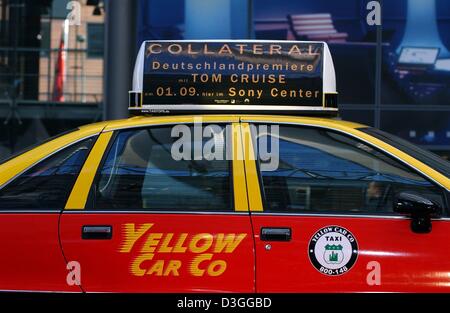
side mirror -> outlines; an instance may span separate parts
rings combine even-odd
[[[397,194],[394,200],[393,210],[398,213],[407,215],[412,217],[411,226],[412,232],[419,233],[427,233],[431,232],[432,226],[431,221],[431,217],[439,216],[442,212],[442,208],[434,202],[414,192],[405,191]]]

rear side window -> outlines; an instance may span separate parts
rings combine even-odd
[[[172,137],[172,127],[148,128],[122,131],[117,134],[102,166],[95,185],[93,208],[98,209],[174,211],[232,211],[231,162],[225,158],[225,127],[216,125],[214,133],[210,138],[197,138],[194,134],[193,127],[185,126],[193,136],[188,139],[189,144],[183,148],[192,148],[188,156],[181,159],[172,155],[173,144],[177,145],[180,138],[176,136]],[[212,159],[205,155],[200,158],[193,156],[194,147],[204,147],[208,145],[208,149],[224,151],[221,157]]]
[[[67,147],[51,156],[29,169],[0,190],[0,210],[11,209],[31,210],[36,209],[50,209],[59,210],[64,208],[66,201],[90,149],[95,139],[92,137]]]
[[[265,202],[265,209],[270,212],[316,212],[346,214],[356,213],[385,214],[393,214],[393,202],[396,194],[403,191],[409,191],[418,193],[429,199],[434,201],[444,208],[445,200],[442,190],[414,171],[392,158],[360,141],[336,132],[315,128],[291,126],[279,126],[279,163],[277,169],[268,171],[260,170],[261,180]],[[263,133],[258,136],[258,142],[267,135]],[[260,169],[262,163],[260,159]]]

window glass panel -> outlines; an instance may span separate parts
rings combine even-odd
[[[69,1],[70,0],[58,0],[56,1],[52,1],[52,17],[56,19],[66,19],[69,12],[69,10],[67,10],[67,5]]]
[[[58,210],[63,209],[67,200],[69,194],[85,160],[89,150],[95,138],[89,138],[64,149],[37,164],[31,168],[0,190],[0,209],[53,209]]]
[[[393,213],[393,202],[395,194],[401,191],[410,191],[419,193],[444,207],[444,200],[442,191],[431,183],[396,160],[365,144],[347,136],[334,132],[312,128],[288,126],[279,126],[279,167],[273,171],[268,171],[260,164],[266,211],[288,211],[344,213]],[[258,138],[258,145],[262,138],[268,133],[262,133]]]
[[[141,129],[137,130],[122,131],[117,135],[102,167],[96,187],[96,194],[94,204],[94,209],[128,209],[206,211],[215,211],[232,210],[232,201],[230,169],[232,163],[225,158],[225,129],[218,126],[213,137],[204,139],[192,138],[187,142],[191,147],[190,157],[178,160],[171,155],[172,147],[180,138],[171,136],[171,127]],[[198,143],[202,148],[213,139],[213,151],[220,148],[223,152],[219,158],[212,160],[207,160],[205,155],[199,160],[194,160],[193,149]],[[186,127],[190,134],[194,134],[193,127]]]
[[[91,58],[92,57],[103,57],[104,39],[104,24],[96,23],[89,23],[87,26],[88,39],[87,44],[87,56]]]

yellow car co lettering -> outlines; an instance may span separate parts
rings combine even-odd
[[[210,276],[214,277],[222,275],[227,270],[227,262],[225,258],[226,254],[232,254],[240,244],[247,234],[243,233],[238,234],[232,233],[199,233],[195,234],[183,233],[177,234],[171,233],[153,232],[154,223],[146,223],[138,225],[133,223],[127,223],[122,225],[122,240],[119,249],[119,253],[129,253],[132,257],[129,268],[132,275],[137,276],[151,275],[156,276],[179,276],[183,269],[183,261],[176,257],[178,255],[189,255],[186,267],[187,274],[195,277]]]

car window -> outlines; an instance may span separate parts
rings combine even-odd
[[[16,178],[0,190],[0,210],[9,209],[21,209],[25,210],[42,209],[49,209],[60,210],[64,208],[66,201],[90,149],[95,139],[91,137],[67,147],[45,159],[32,167]]]
[[[259,144],[263,139],[270,143],[273,136],[278,137],[279,161],[278,167],[273,170],[265,170],[261,159],[259,163],[265,210],[276,212],[289,212],[293,211],[306,212],[355,213],[393,213],[393,202],[395,194],[401,191],[410,191],[419,193],[445,207],[443,191],[423,177],[401,163],[376,149],[348,136],[336,132],[310,127],[288,126],[279,126],[278,134],[259,132],[257,139]]]
[[[204,139],[200,136],[192,136],[188,138],[186,148],[192,149],[184,158],[176,157],[172,154],[173,145],[179,143],[180,138],[176,136],[172,137],[172,127],[154,127],[121,131],[117,134],[97,177],[93,209],[151,210],[186,211],[225,211],[232,210],[232,188],[230,172],[231,164],[225,157],[225,129],[218,125],[214,137]],[[206,155],[194,160],[194,147],[203,148],[212,142],[212,149],[220,149],[224,153],[219,157],[208,161]],[[193,127],[185,126],[190,134],[194,134]]]
[[[423,149],[409,142],[398,137],[375,128],[369,127],[366,127],[357,129],[385,142],[394,147],[402,151],[427,165],[439,172],[447,177],[450,177],[450,162],[429,151]]]

